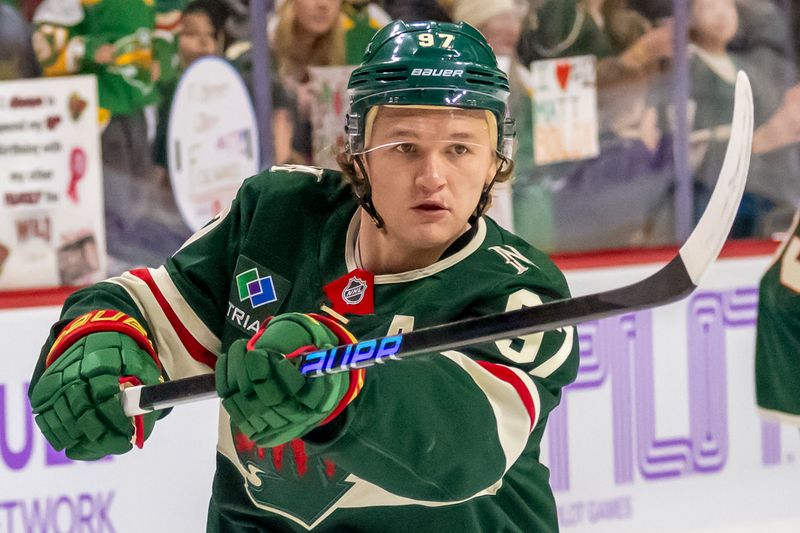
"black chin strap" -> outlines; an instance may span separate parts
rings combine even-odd
[[[498,153],[501,163],[489,184],[484,187],[478,202],[476,209],[467,222],[471,225],[474,225],[479,218],[484,214],[490,199],[490,192],[500,174],[505,171],[510,162],[504,155]]]
[[[381,229],[385,227],[384,221],[377,211],[371,199],[371,186],[369,182],[369,178],[360,155],[354,155],[354,160],[367,184],[368,191],[361,197],[354,189],[354,194],[358,203],[368,214],[377,228]]]

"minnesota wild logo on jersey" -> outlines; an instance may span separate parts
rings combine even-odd
[[[345,481],[350,474],[325,457],[308,451],[303,441],[299,439],[271,449],[260,448],[232,427],[237,454],[243,466],[249,474],[246,479],[246,489],[251,498],[261,508],[287,516],[310,530],[355,483]]]

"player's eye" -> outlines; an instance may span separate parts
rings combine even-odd
[[[396,145],[395,149],[401,153],[407,154],[416,151],[416,146],[412,143],[400,143]]]
[[[470,148],[464,144],[453,144],[450,148],[451,152],[457,155],[465,155],[471,152]]]

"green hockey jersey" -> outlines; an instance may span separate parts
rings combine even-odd
[[[232,427],[226,412],[220,409],[217,467],[208,519],[208,531],[286,531],[545,532],[557,530],[556,506],[548,482],[548,469],[539,461],[540,443],[549,412],[558,404],[562,387],[574,380],[578,366],[577,339],[573,326],[367,368],[362,391],[335,420],[288,444],[270,449],[258,448]],[[172,378],[211,372],[216,359],[234,340],[251,336],[266,317],[288,311],[317,312],[332,304],[323,288],[360,267],[355,245],[360,219],[357,206],[338,172],[297,166],[275,167],[246,181],[229,208],[198,232],[162,268],[135,270],[70,295],[53,335],[71,317],[102,307],[123,311],[140,320],[153,340],[166,373]],[[347,328],[360,340],[538,304],[569,296],[564,277],[546,256],[483,216],[461,247],[428,267],[397,274],[374,276],[371,314],[347,314]]]
[[[757,402],[761,413],[766,417],[800,425],[800,228],[798,222],[800,215],[798,211],[787,237],[779,250],[775,260],[761,279],[760,286],[757,323],[755,368]]]
[[[33,39],[34,49],[45,76],[55,76],[75,74],[93,74],[97,76],[100,106],[114,115],[130,115],[155,102],[157,96],[151,79],[152,49],[152,38],[155,22],[154,0],[46,0],[37,9],[34,17],[35,29]],[[114,49],[112,62],[108,64],[99,64],[94,61],[95,54],[102,45],[112,45]]]

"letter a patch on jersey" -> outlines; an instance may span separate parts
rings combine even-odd
[[[356,269],[323,287],[323,291],[330,300],[334,311],[341,314],[348,314],[365,315],[374,313],[373,289],[374,285],[374,275],[370,272],[360,269]]]

